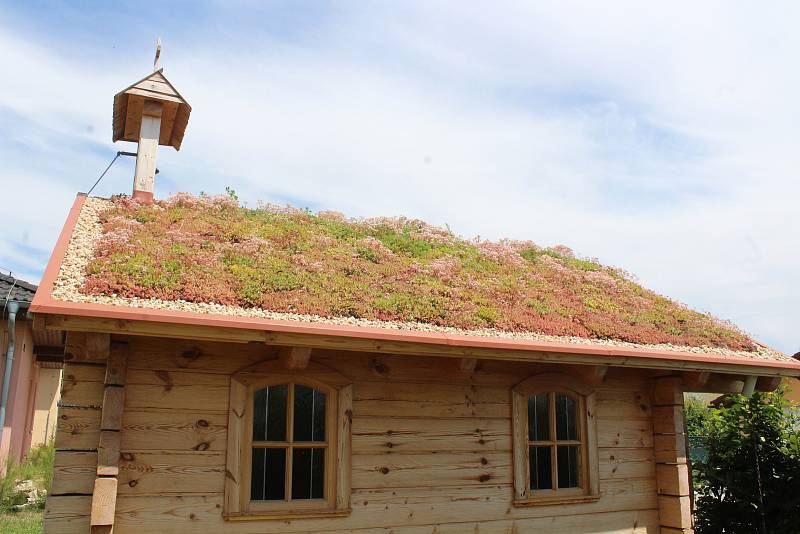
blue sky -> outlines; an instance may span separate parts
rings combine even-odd
[[[134,150],[132,143],[111,143],[111,104],[114,93],[150,72],[155,38],[162,37],[164,71],[194,108],[181,152],[160,147],[156,195],[235,188],[250,206],[262,201],[341,211],[350,215],[406,215],[449,227],[464,236],[528,238],[542,245],[567,244],[578,253],[633,272],[645,286],[734,323],[764,342],[791,354],[800,349],[800,219],[797,215],[800,121],[797,20],[800,7],[791,2],[745,7],[722,2],[651,4],[620,2],[586,5],[567,1],[466,3],[427,1],[392,2],[0,2],[0,58],[5,78],[0,85],[0,184],[8,196],[0,221],[0,268],[37,282],[76,192],[87,190],[117,150]],[[120,159],[95,192],[101,195],[130,191],[134,162]]]

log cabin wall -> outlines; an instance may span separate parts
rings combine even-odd
[[[540,365],[482,360],[466,372],[450,359],[313,350],[312,360],[330,366],[353,380],[352,459],[352,514],[341,518],[245,521],[225,521],[222,515],[230,375],[242,368],[275,355],[277,351],[265,346],[117,336],[113,339],[128,342],[129,351],[122,426],[114,534],[191,532],[200,534],[312,532],[378,534],[516,533],[533,532],[654,534],[660,531],[653,441],[650,378],[646,371],[611,369],[597,389],[600,499],[593,503],[520,507],[512,506],[512,443],[510,387],[542,369]],[[87,533],[96,471],[106,364],[85,362],[66,364],[56,440],[57,453],[53,488],[47,503],[45,532]]]

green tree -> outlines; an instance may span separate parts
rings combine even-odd
[[[740,395],[730,396],[717,408],[706,407],[697,401],[691,401],[686,404],[687,424],[690,438],[696,507],[696,533],[701,534],[797,534],[800,530],[800,439],[797,411],[785,400],[782,389],[772,393],[756,393],[749,399]]]

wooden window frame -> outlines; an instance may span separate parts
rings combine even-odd
[[[599,499],[599,476],[597,438],[595,410],[595,393],[592,387],[568,375],[557,373],[545,373],[532,376],[512,388],[513,463],[514,475],[514,505],[519,506],[530,506],[593,501]],[[580,445],[580,466],[579,473],[580,487],[548,490],[530,490],[530,470],[529,445],[551,447],[555,450],[559,444],[570,445]],[[578,401],[576,410],[579,417],[577,429],[579,439],[575,442],[571,441],[557,440],[554,402],[556,394],[565,394]],[[548,393],[550,422],[550,440],[536,441],[529,441],[528,416],[528,400],[531,396]],[[551,466],[553,473],[553,485],[556,486],[557,476],[557,462],[553,451]]]
[[[350,513],[352,385],[350,380],[333,370],[315,362],[310,362],[305,369],[289,369],[279,360],[270,360],[256,364],[238,372],[231,377],[225,489],[223,515],[228,520],[255,520],[342,516]],[[288,482],[291,470],[291,452],[287,452],[286,478],[287,492],[285,501],[251,501],[250,496],[253,414],[253,394],[257,389],[280,384],[305,385],[326,394],[325,486],[323,499],[291,500]],[[321,447],[323,442],[289,442],[291,432],[286,435],[287,442],[257,442],[267,447],[304,448],[311,446]],[[292,425],[292,411],[293,387],[290,387],[287,399],[287,425]]]

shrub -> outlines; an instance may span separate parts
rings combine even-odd
[[[784,399],[783,390],[772,393],[756,393],[749,399],[740,395],[727,397],[719,408],[707,408],[696,402],[687,403],[687,424],[692,444],[693,483],[696,497],[696,533],[701,534],[794,534],[798,532],[797,519],[800,508],[800,433],[797,426],[799,420],[797,410]]]

